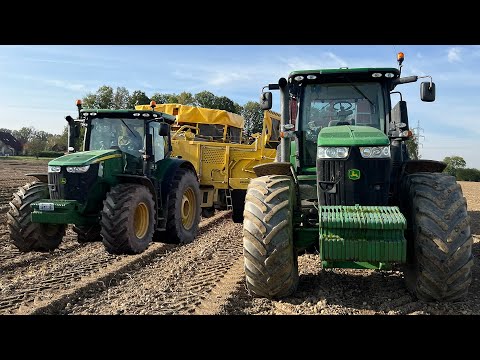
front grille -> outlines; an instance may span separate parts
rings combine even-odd
[[[358,148],[353,147],[348,159],[342,160],[337,160],[317,159],[318,196],[320,205],[353,205],[357,204],[362,205],[387,205],[390,180],[391,164],[391,159],[366,159],[362,158]],[[350,180],[347,172],[351,169],[360,170],[360,178],[357,180]]]
[[[60,173],[54,173],[50,172],[49,174],[48,172],[48,185],[50,197],[52,199],[64,199],[64,196],[63,185],[60,184],[60,179],[63,178],[62,174]]]
[[[51,199],[78,200],[81,203],[85,203],[87,199],[89,191],[93,186],[97,180],[98,172],[98,164],[92,164],[86,173],[71,173],[67,172],[65,167],[62,167],[61,172],[57,173],[48,173],[48,184],[50,196]]]

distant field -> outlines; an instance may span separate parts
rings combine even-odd
[[[32,162],[36,164],[46,163],[54,158],[37,158],[33,156],[0,156],[0,161],[4,161],[21,160],[25,162]]]

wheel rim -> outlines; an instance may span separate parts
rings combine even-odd
[[[195,206],[195,195],[192,188],[188,188],[184,193],[182,199],[181,209],[182,223],[184,228],[188,230],[193,226],[196,211]]]
[[[143,238],[147,232],[149,225],[149,213],[147,205],[142,202],[137,205],[137,206],[135,210],[134,217],[134,222],[135,236],[139,239]]]

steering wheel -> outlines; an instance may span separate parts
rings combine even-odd
[[[337,111],[343,111],[350,110],[353,106],[353,104],[347,101],[338,101],[333,104],[333,109]],[[338,107],[335,106],[338,105]]]
[[[134,139],[131,138],[133,137],[127,136],[121,136],[118,140],[118,144],[120,148],[120,149],[131,150],[129,151],[140,150],[141,146],[138,140]]]

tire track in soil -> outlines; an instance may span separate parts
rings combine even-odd
[[[78,246],[71,251],[58,253],[58,249],[51,253],[41,254],[36,254],[32,264],[27,263],[23,268],[2,272],[0,279],[0,314],[30,314],[49,313],[59,307],[63,307],[70,299],[80,295],[89,290],[93,285],[106,283],[119,274],[130,269],[137,264],[147,263],[160,253],[165,252],[176,247],[176,245],[159,243],[152,243],[144,253],[137,255],[115,255],[109,254],[101,243],[92,243]],[[201,231],[207,231],[215,222],[229,214],[229,212],[223,212],[201,223]],[[25,254],[20,253],[19,257],[31,255],[31,253]]]
[[[125,273],[112,286],[99,286],[84,297],[75,299],[63,309],[58,308],[56,314],[198,314],[210,314],[218,312],[222,304],[244,279],[242,249],[242,225],[233,223],[230,219],[224,219],[213,228],[199,236],[194,242],[175,249],[154,260],[149,264],[139,269],[132,269],[132,274]]]
[[[300,280],[298,288],[293,295],[280,300],[273,300],[251,297],[243,286],[238,287],[221,309],[220,314],[227,315],[348,315],[356,314],[363,315],[423,315],[480,314],[480,303],[478,298],[479,288],[479,278],[478,263],[480,239],[476,238],[475,242],[477,246],[474,252],[476,267],[473,272],[473,279],[469,294],[464,300],[457,302],[437,302],[427,303],[418,300],[406,290],[402,271],[393,270],[385,271],[345,269],[321,269],[318,254],[305,254],[298,257]]]

